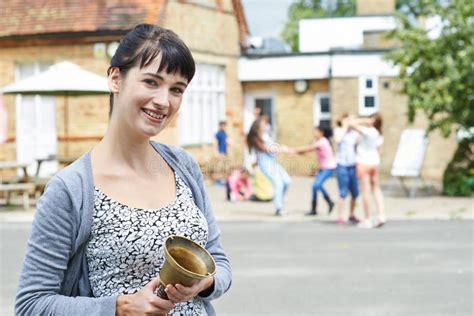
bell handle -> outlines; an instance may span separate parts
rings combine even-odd
[[[165,285],[161,283],[160,283],[159,287],[156,290],[156,292],[157,296],[163,299],[167,300],[169,299],[165,291]]]

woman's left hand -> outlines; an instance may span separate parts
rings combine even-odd
[[[176,304],[176,303],[188,301],[192,299],[196,296],[201,292],[207,289],[213,285],[214,280],[212,276],[204,279],[196,282],[190,287],[186,287],[180,284],[173,285],[169,284],[166,286],[165,291],[168,297],[172,302]]]

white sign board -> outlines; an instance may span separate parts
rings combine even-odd
[[[425,131],[421,129],[405,129],[402,133],[390,174],[396,177],[417,177],[420,175],[425,154],[428,142]]]

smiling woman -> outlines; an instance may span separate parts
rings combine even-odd
[[[68,167],[59,172],[48,184],[43,195],[39,200],[20,280],[16,303],[16,314],[21,315],[83,315],[165,315],[171,312],[183,315],[216,315],[210,302],[228,290],[231,282],[231,269],[221,244],[220,237],[198,165],[192,157],[182,149],[153,142],[150,138],[160,133],[167,126],[179,109],[186,89],[195,74],[195,64],[190,51],[177,35],[171,31],[154,25],[142,24],[127,34],[116,51],[108,71],[108,82],[111,93],[110,99],[109,126],[103,139],[93,148]],[[177,284],[168,284],[165,290],[169,300],[158,298],[155,290],[160,284],[159,273],[164,261],[162,243],[170,234],[189,238],[206,248],[216,261],[217,273],[187,287]]]

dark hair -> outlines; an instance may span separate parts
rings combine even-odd
[[[331,128],[330,127],[326,127],[322,125],[320,125],[314,128],[317,129],[321,131],[324,137],[326,137],[329,141],[332,136],[333,136],[333,132]]]
[[[249,151],[249,152],[254,148],[256,147],[256,142],[259,138],[261,140],[259,133],[260,127],[262,120],[262,118],[257,118],[252,124],[246,138],[247,144]]]
[[[377,112],[369,116],[369,117],[374,119],[374,121],[373,126],[378,130],[381,135],[382,133],[382,119],[381,115]]]
[[[112,68],[117,67],[122,75],[126,75],[129,70],[138,65],[140,69],[150,64],[156,58],[161,54],[161,61],[158,72],[165,70],[168,74],[173,73],[178,73],[187,79],[189,84],[195,73],[195,62],[189,49],[183,41],[172,31],[156,25],[146,24],[139,24],[132,30],[125,35],[111,60],[107,73],[108,76]],[[113,109],[113,95],[111,92],[110,97],[110,104],[109,117]]]

